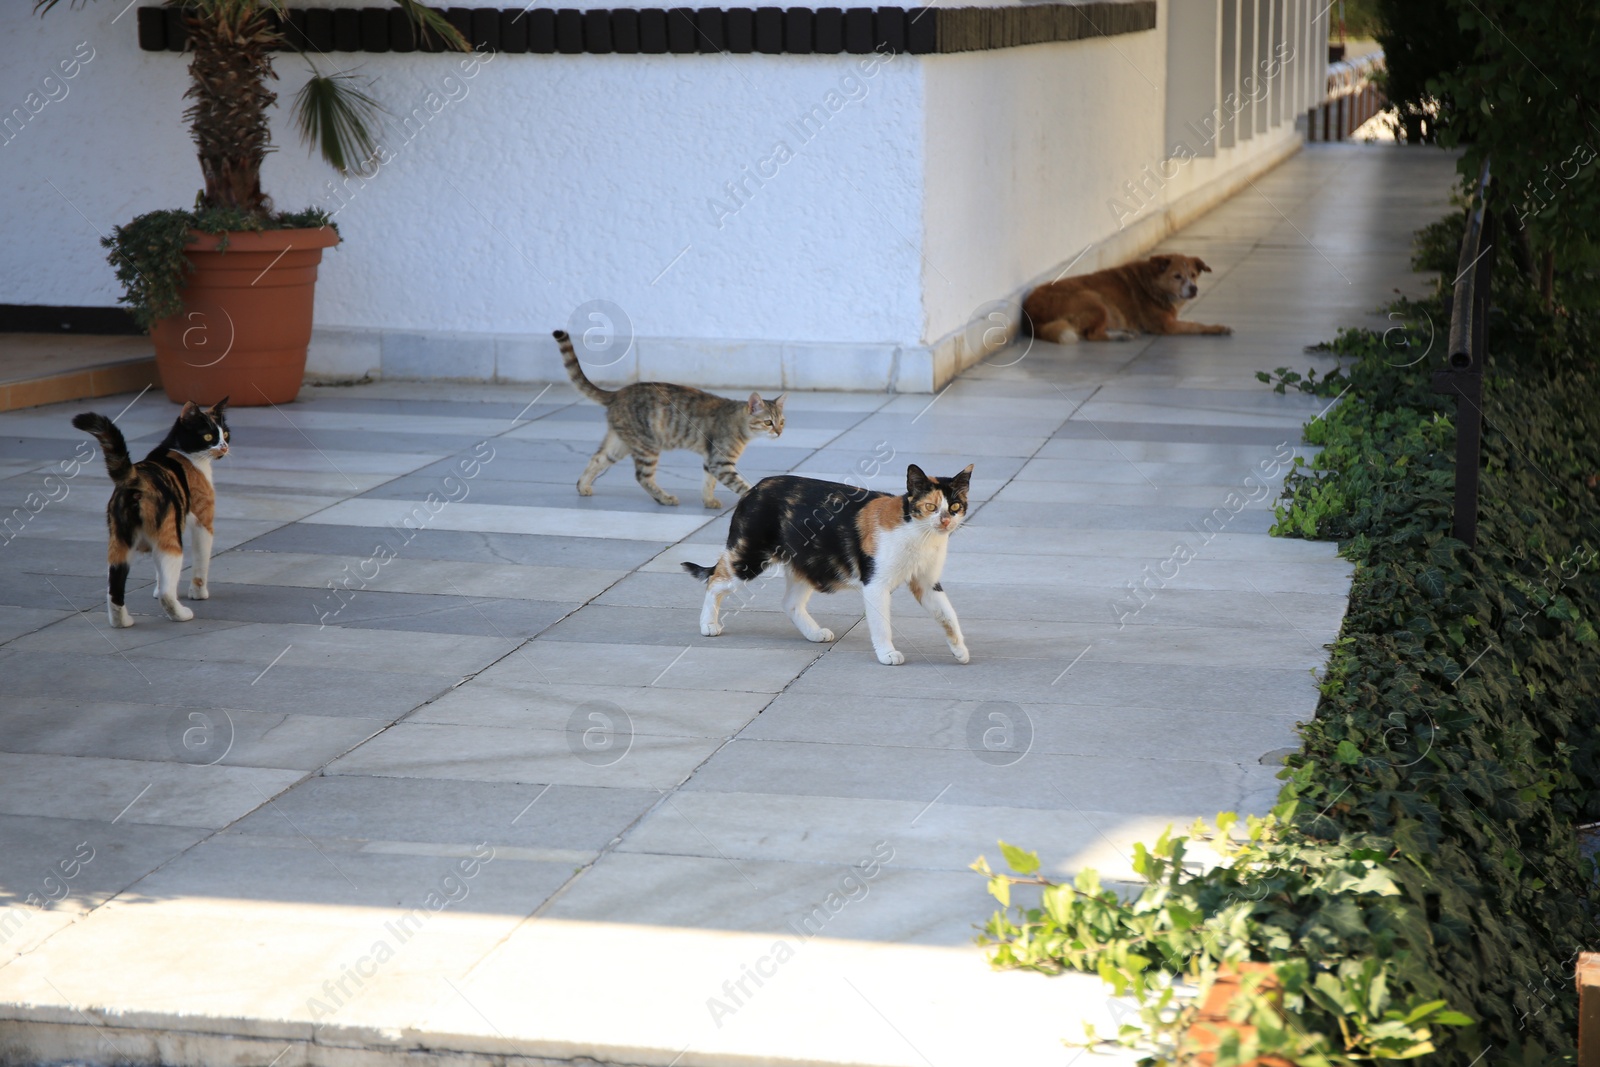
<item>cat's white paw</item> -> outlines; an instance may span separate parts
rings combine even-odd
[[[704,505],[707,509],[719,509],[724,505],[720,499],[714,497],[703,501]]]
[[[817,630],[814,634],[809,636],[808,640],[818,643],[826,643],[835,641],[835,633],[827,628],[822,628]]]
[[[718,636],[723,632],[723,627],[720,623],[701,623],[701,632],[703,636],[713,637]]]
[[[655,498],[658,503],[664,506],[678,506],[679,502],[678,498],[672,495],[665,494]]]
[[[109,624],[114,628],[124,628],[131,627],[134,623],[133,619],[125,606],[108,604],[108,612]]]
[[[152,586],[152,598],[159,600],[161,595],[159,582]]]
[[[163,609],[169,619],[180,622],[189,621],[194,618],[194,612],[175,601],[170,602],[162,601]]]
[[[580,483],[577,487],[578,495],[586,497],[593,495],[593,491],[592,486],[585,486]]]
[[[905,658],[903,654],[897,650],[892,649],[886,652],[879,652],[877,655],[879,662],[885,665],[900,665],[905,662]]]
[[[209,598],[209,589],[197,582],[191,581],[186,593],[187,599],[194,600],[205,600]]]
[[[970,661],[970,655],[969,651],[965,645],[961,645],[952,648],[952,652],[954,656],[959,663],[965,664]]]

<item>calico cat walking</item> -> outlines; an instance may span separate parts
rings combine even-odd
[[[580,392],[607,408],[608,432],[577,483],[579,495],[592,496],[594,480],[626,455],[633,455],[637,482],[661,505],[676,506],[679,499],[663,490],[654,480],[660,452],[677,448],[697,452],[705,458],[703,500],[706,508],[722,507],[714,492],[718,481],[742,495],[751,487],[736,471],[736,462],[752,437],[761,432],[775,438],[782,434],[784,395],[770,401],[753,392],[747,402],[727,399],[691,387],[655,382],[633,383],[613,392],[598,387],[587,379],[567,332],[558,330],[553,333],[559,344],[567,373]]]
[[[170,432],[143,461],[132,463],[121,431],[107,417],[91,412],[76,415],[71,424],[96,436],[103,450],[107,467],[115,486],[107,507],[109,582],[107,608],[111,627],[130,627],[134,622],[124,603],[130,551],[154,552],[157,572],[155,594],[169,620],[189,621],[194,613],[179,603],[177,590],[182,564],[184,523],[192,524],[194,539],[193,571],[187,597],[197,601],[210,597],[206,585],[213,542],[214,496],[211,461],[228,454],[230,434],[224,415],[227,397],[208,410],[186,402]]]
[[[737,581],[752,581],[774,562],[784,565],[786,577],[784,608],[802,634],[812,642],[833,642],[833,632],[819,626],[805,608],[815,591],[830,592],[843,585],[859,585],[863,592],[867,620],[876,656],[885,666],[903,664],[905,656],[894,647],[890,619],[891,592],[904,584],[942,627],[956,660],[966,664],[970,658],[956,615],[940,581],[951,533],[960,526],[966,513],[971,464],[953,478],[930,478],[917,465],[908,466],[906,494],[898,496],[805,477],[781,476],[765,478],[740,500],[733,513],[726,547],[713,568],[684,561],[683,568],[708,586],[701,616],[701,634],[716,637],[723,629],[718,617],[721,601]]]

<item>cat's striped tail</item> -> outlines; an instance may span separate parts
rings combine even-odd
[[[126,484],[133,479],[134,469],[123,435],[110,419],[94,412],[87,412],[74,416],[72,425],[95,436],[101,445],[110,477],[118,485]]]
[[[557,330],[552,332],[561,349],[564,366],[569,376],[579,391],[591,399],[604,406],[609,406],[617,396],[616,392],[603,389],[597,386],[586,377],[568,333],[563,330]]]

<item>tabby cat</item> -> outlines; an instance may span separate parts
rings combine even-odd
[[[183,527],[191,523],[194,537],[193,572],[187,595],[193,601],[210,597],[206,585],[213,542],[214,496],[211,461],[228,454],[230,434],[224,414],[227,397],[208,409],[186,402],[169,433],[143,461],[132,463],[121,431],[108,418],[92,412],[76,415],[71,424],[96,436],[104,453],[107,468],[115,486],[107,507],[109,582],[107,608],[111,627],[126,627],[134,625],[124,601],[130,551],[155,552],[156,594],[168,619],[188,622],[194,613],[178,602],[178,583],[182,567]]]
[[[785,610],[802,634],[813,643],[834,641],[833,632],[819,626],[805,609],[811,594],[848,585],[861,586],[874,650],[880,663],[898,666],[905,658],[893,645],[890,618],[891,591],[904,584],[942,627],[955,659],[966,664],[970,657],[954,610],[940,583],[951,533],[960,526],[966,513],[969,483],[971,464],[953,478],[931,478],[915,465],[908,466],[906,494],[897,496],[794,475],[765,478],[740,500],[732,515],[727,545],[713,568],[684,561],[683,568],[708,586],[701,616],[701,634],[714,637],[723,631],[718,617],[721,600],[740,581],[752,581],[774,562],[784,565],[786,577]]]
[[[736,471],[736,463],[751,438],[760,432],[776,439],[784,431],[784,395],[770,401],[753,392],[747,401],[732,400],[676,384],[640,381],[612,392],[598,387],[587,379],[567,332],[558,330],[553,333],[561,348],[565,369],[580,392],[607,408],[608,432],[577,483],[578,494],[592,496],[594,480],[627,454],[633,455],[637,482],[661,505],[676,506],[679,499],[660,488],[655,479],[659,453],[673,448],[697,452],[705,458],[703,500],[705,508],[722,507],[714,492],[718,481],[744,495],[751,487]]]

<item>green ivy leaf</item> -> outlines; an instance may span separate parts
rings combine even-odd
[[[1033,874],[1040,869],[1040,861],[1037,853],[1025,850],[1000,840],[999,846],[1010,869],[1019,875],[1025,876]]]
[[[1429,597],[1436,600],[1441,599],[1445,596],[1446,588],[1446,579],[1442,570],[1435,566],[1429,566],[1418,576],[1417,584]]]

